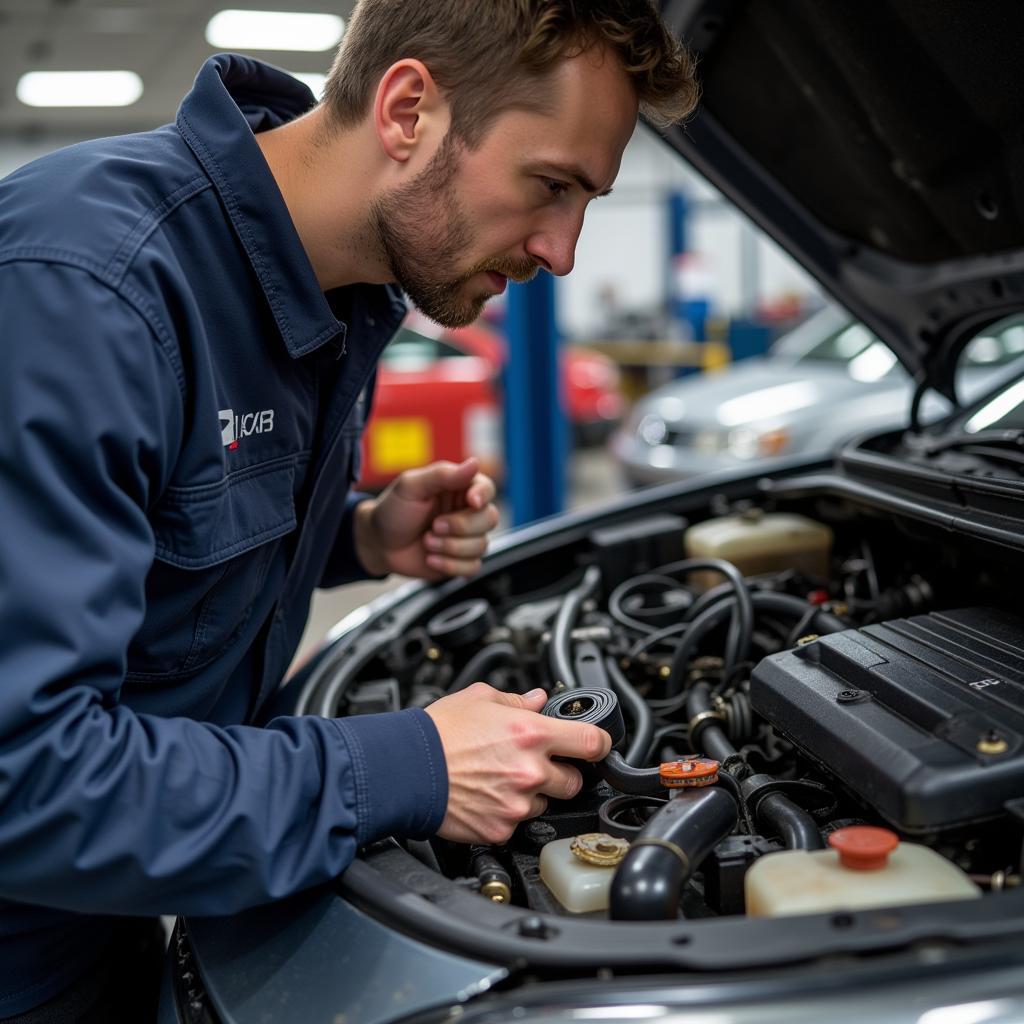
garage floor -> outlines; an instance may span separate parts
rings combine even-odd
[[[384,581],[350,585],[330,591],[317,592],[314,598],[308,623],[296,657],[297,663],[316,647],[329,629],[351,611],[405,581],[401,576]],[[574,451],[570,462],[569,503],[574,508],[603,501],[620,493],[621,486],[612,463],[601,447]],[[503,526],[507,524],[503,508]]]

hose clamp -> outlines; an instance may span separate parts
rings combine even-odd
[[[681,863],[685,873],[689,874],[690,870],[690,859],[684,850],[676,844],[666,839],[654,837],[640,837],[633,841],[631,845],[633,849],[643,846],[656,846],[664,848],[673,853]]]
[[[719,710],[704,710],[699,712],[690,719],[687,726],[691,744],[694,743],[704,722],[715,720],[719,722],[724,722],[726,718],[725,714]]]

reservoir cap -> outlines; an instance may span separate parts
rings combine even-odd
[[[829,835],[828,844],[838,851],[840,863],[844,868],[860,871],[878,870],[886,867],[889,855],[899,846],[899,840],[896,834],[885,828],[869,826],[852,826],[839,829]]]

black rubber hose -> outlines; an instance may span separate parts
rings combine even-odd
[[[787,849],[806,850],[824,849],[824,844],[820,832],[812,816],[782,793],[770,793],[757,803],[755,817],[756,823],[770,835],[779,836]]]
[[[736,747],[732,744],[723,728],[713,719],[704,717],[691,732],[690,739],[691,746],[695,749],[702,750],[705,755],[723,763],[738,753]],[[706,683],[697,683],[687,694],[685,705],[687,719],[692,722],[696,716],[711,711],[710,688]]]
[[[485,677],[490,671],[499,666],[518,663],[518,652],[511,643],[503,641],[490,644],[478,651],[465,665],[450,687],[448,692],[453,693],[463,690],[477,681],[487,681]]]
[[[571,647],[571,633],[583,604],[595,593],[601,581],[601,572],[597,566],[591,566],[586,569],[581,583],[566,594],[558,613],[553,630],[550,646],[550,667],[553,684],[562,683],[565,688],[575,688],[579,686],[572,666]]]
[[[754,603],[756,610],[772,611],[796,617],[804,615],[811,606],[803,599],[792,595],[766,591],[753,594]],[[809,626],[820,635],[842,631],[851,628],[834,614],[819,608],[809,621]]]
[[[712,786],[679,793],[655,813],[634,841],[611,881],[609,917],[614,920],[672,920],[678,916],[681,890],[711,850],[735,829],[738,813],[737,804],[725,789]]]
[[[672,696],[681,692],[685,679],[686,666],[703,637],[716,628],[731,614],[736,600],[735,593],[727,594],[722,589],[718,601],[705,607],[690,624],[673,654],[667,688],[668,695]],[[803,599],[790,595],[772,592],[758,591],[749,595],[755,611],[774,612],[794,617],[804,616],[812,607]],[[815,632],[824,634],[842,631],[849,627],[838,617],[821,609],[815,609],[808,626]]]
[[[746,658],[753,632],[753,622],[754,616],[751,595],[741,574],[732,563],[719,559],[689,559],[659,567],[653,572],[666,575],[677,573],[686,573],[699,570],[714,571],[724,575],[732,588],[736,609],[729,633],[726,652],[726,672]],[[690,619],[692,615],[688,613],[683,619]]]
[[[648,768],[632,767],[616,750],[612,750],[605,759],[593,765],[602,779],[621,793],[638,796],[666,796],[666,790],[660,782],[660,767]]]
[[[624,759],[629,765],[640,766],[645,762],[654,733],[655,723],[654,714],[646,700],[640,695],[623,673],[613,658],[609,657],[604,660],[608,677],[621,702],[625,706],[632,721],[632,739],[624,755]]]

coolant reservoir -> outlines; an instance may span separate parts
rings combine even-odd
[[[770,917],[964,899],[981,897],[981,891],[959,868],[928,847],[899,841],[896,835],[887,829],[856,826],[837,830],[828,837],[832,849],[809,851],[792,850],[764,855],[754,863],[745,876],[746,911],[749,916]]]
[[[567,911],[578,913],[604,910],[608,908],[610,884],[616,869],[628,850],[629,842],[601,833],[589,833],[548,842],[542,849],[540,856],[540,875],[543,882]]]
[[[741,514],[706,520],[689,528],[684,537],[685,552],[688,558],[717,558],[732,562],[744,576],[794,569],[812,576],[827,577],[833,537],[831,528],[802,515],[789,513],[766,513],[760,509],[752,509]],[[719,573],[693,573],[694,584],[707,589],[723,580]]]

